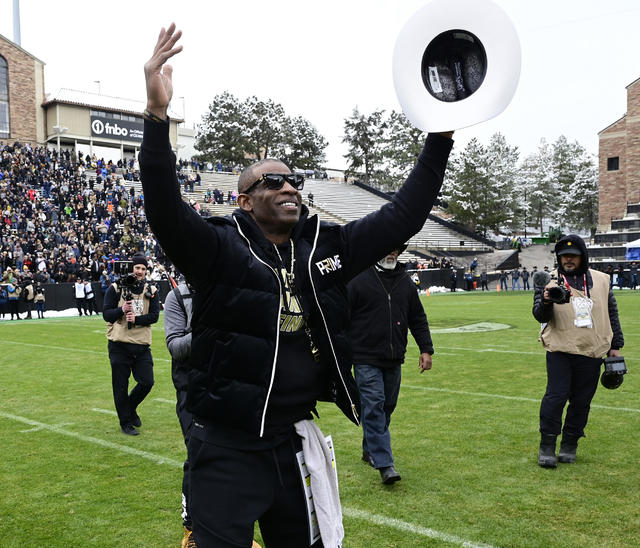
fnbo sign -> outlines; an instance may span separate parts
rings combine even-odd
[[[91,133],[92,137],[115,139],[126,141],[132,141],[141,142],[143,135],[143,122],[118,120],[92,116],[91,119]]]

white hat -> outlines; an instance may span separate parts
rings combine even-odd
[[[503,10],[490,0],[433,0],[418,11],[404,26],[397,39],[393,59],[393,77],[397,96],[405,115],[416,127],[428,132],[442,132],[470,126],[497,116],[510,102],[516,90],[520,73],[521,53],[519,40],[512,23]]]

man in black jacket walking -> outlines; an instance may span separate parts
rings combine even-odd
[[[319,429],[310,419],[319,399],[333,400],[353,422],[358,423],[359,400],[351,371],[346,283],[421,229],[433,205],[443,180],[452,134],[430,134],[414,169],[392,200],[377,212],[342,226],[323,223],[302,204],[303,178],[277,159],[263,159],[244,170],[238,179],[238,207],[231,216],[203,219],[181,198],[169,136],[168,106],[172,95],[171,68],[164,63],[182,49],[176,44],[181,35],[173,25],[161,31],[152,57],[145,65],[147,105],[140,163],[147,218],[165,253],[195,287],[192,340],[187,405],[194,417],[189,447],[193,533],[198,546],[250,546],[255,522],[259,521],[265,547],[294,548],[311,545],[338,546],[343,536],[335,478]],[[311,541],[305,497],[297,457],[312,436],[319,452],[303,450],[303,455],[325,463],[313,469],[325,472],[326,497],[313,497],[316,502],[332,501],[320,514],[336,518],[318,522],[321,539]]]
[[[419,366],[421,373],[432,368],[431,356],[434,352],[427,319],[414,284],[397,258],[406,246],[402,246],[353,279],[348,285],[351,320],[350,336],[352,345],[355,377],[361,399],[363,435],[363,460],[379,470],[383,483],[391,484],[401,479],[400,474],[395,470],[389,430],[390,419],[397,403],[401,378],[401,366],[404,360],[409,328],[420,349]]]

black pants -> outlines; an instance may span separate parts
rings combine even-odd
[[[547,352],[547,389],[540,406],[540,433],[558,435],[562,432],[580,437],[584,436],[584,428],[587,423],[591,402],[596,391],[602,363],[602,359],[559,352]],[[562,423],[562,414],[567,401],[569,401],[563,428]]]
[[[482,291],[486,290],[489,291],[488,286],[488,282],[486,280],[481,282],[481,287]]]
[[[76,304],[79,315],[82,316],[83,314],[85,299],[76,297]]]
[[[9,299],[8,301],[9,305],[9,309],[11,317],[12,320],[14,315],[15,314],[18,319],[20,319],[19,312],[18,313],[19,305],[19,300],[15,299]]]
[[[136,415],[136,409],[150,391],[154,383],[153,362],[149,346],[136,344],[108,341],[108,348],[112,371],[112,386],[115,405],[121,427],[131,423]],[[132,373],[137,385],[128,393],[129,378]]]
[[[176,405],[176,412],[179,420],[185,443],[188,448],[192,424],[193,416],[186,408],[187,389],[183,390],[177,390],[176,395],[177,402]],[[190,472],[190,464],[188,456],[183,465],[182,498],[182,514],[183,524],[190,528],[192,527],[190,511],[190,488],[189,484]]]
[[[85,298],[84,307],[84,311],[85,315],[90,315],[93,313],[98,314],[97,308],[95,300],[95,296],[90,298]]]
[[[273,449],[254,451],[232,449],[215,445],[202,439],[198,427],[194,425],[189,444],[189,459],[191,463],[191,514],[195,539],[198,548],[250,548],[253,536],[254,524],[258,520],[265,548],[303,548],[309,546],[309,533],[305,497],[295,455],[296,451],[300,450],[298,437],[294,435]],[[322,543],[320,539],[314,544],[314,548],[322,548]]]

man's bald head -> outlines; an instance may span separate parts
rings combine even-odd
[[[238,180],[238,192],[243,193],[264,173],[290,173],[290,169],[280,160],[272,158],[267,158],[258,161],[245,168],[241,173]]]

